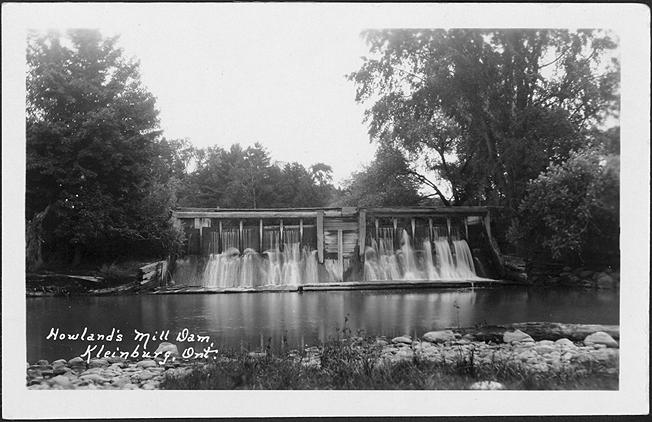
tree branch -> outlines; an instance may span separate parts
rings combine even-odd
[[[411,175],[417,178],[421,182],[425,184],[434,189],[436,193],[440,198],[445,206],[451,206],[449,201],[435,184],[424,176],[412,170],[408,170],[404,170],[406,174]]]

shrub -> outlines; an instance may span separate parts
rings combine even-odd
[[[552,165],[537,178],[529,183],[526,195],[519,208],[516,222],[510,228],[508,235],[511,241],[516,242],[530,259],[550,259],[569,262],[598,261],[617,264],[619,256],[619,160],[617,155],[605,155],[594,148],[573,153],[567,161],[559,165]]]

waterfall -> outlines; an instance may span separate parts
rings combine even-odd
[[[444,280],[477,279],[471,253],[466,240],[453,240],[453,251],[448,240],[440,238],[432,243],[426,239],[422,244],[422,250],[417,251],[412,246],[410,236],[404,229],[401,236],[401,248],[393,251],[393,233],[379,231],[379,234],[388,236],[371,241],[371,246],[365,247],[364,280],[369,281],[396,280]],[[432,247],[434,243],[434,257]]]
[[[263,286],[297,285],[318,282],[318,267],[316,255],[316,251],[303,247],[298,242],[294,242],[289,244],[285,244],[282,253],[278,247],[259,254],[254,250],[247,247],[241,255],[237,248],[231,247],[220,254],[211,254],[205,267],[201,283],[203,287],[220,289],[231,288],[252,288]],[[228,238],[227,244],[233,240]]]

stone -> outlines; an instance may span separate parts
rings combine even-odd
[[[616,283],[614,279],[609,275],[605,273],[599,273],[599,274],[596,280],[597,287],[600,288],[607,289],[614,288]]]
[[[71,369],[67,367],[62,365],[59,365],[53,368],[53,374],[56,375],[61,375],[71,371]]]
[[[110,357],[106,359],[109,364],[121,364],[127,361],[125,360],[127,359],[117,356],[113,356],[115,357]]]
[[[147,390],[152,390],[156,389],[156,386],[152,383],[145,383],[142,387],[142,389]]]
[[[91,359],[89,363],[89,368],[105,367],[109,365],[109,362],[105,359]]]
[[[46,360],[39,360],[36,364],[36,365],[41,366],[48,366],[49,364],[50,363]]]
[[[509,331],[505,332],[503,336],[503,341],[508,344],[520,342],[526,343],[527,342],[534,342],[532,337],[526,333],[522,331],[517,329],[517,330],[511,332]]]
[[[83,381],[88,382],[101,383],[110,381],[110,380],[104,377],[103,378],[100,374],[90,373],[92,374],[80,375],[79,379]]]
[[[72,385],[71,380],[67,377],[62,375],[58,375],[49,380],[54,384],[59,385],[63,387],[69,387]]]
[[[146,368],[158,366],[158,365],[155,361],[150,359],[151,360],[142,360],[136,363],[136,364],[139,368],[143,368],[146,369]]]
[[[178,356],[179,354],[178,348],[175,344],[168,342],[161,342],[155,352],[156,353],[161,353],[159,354],[164,355],[169,352],[169,356]]]
[[[145,370],[134,375],[133,377],[137,378],[139,380],[148,380],[154,377],[156,374],[152,372]]]
[[[504,390],[505,388],[506,387],[502,384],[494,381],[480,381],[473,383],[469,388],[469,389],[474,390]]]
[[[592,346],[595,344],[603,344],[611,348],[618,348],[619,346],[617,342],[608,334],[604,332],[598,331],[587,336],[584,340],[584,344],[587,346]]]
[[[563,338],[559,339],[554,342],[558,347],[567,348],[574,348],[576,347],[574,343],[570,340],[566,338]]]
[[[64,365],[64,366],[68,364],[68,362],[64,359],[59,359],[52,362],[52,364],[53,368],[55,366]]]
[[[424,334],[423,337],[424,340],[433,343],[443,343],[453,341],[457,338],[456,337],[452,330],[443,330],[441,331],[431,331]]]
[[[410,336],[400,336],[392,339],[391,342],[395,344],[399,344],[401,343],[411,345],[412,341],[412,340]]]
[[[541,354],[547,354],[552,352],[555,350],[554,346],[543,344],[545,345],[537,345],[532,348],[538,353]]]

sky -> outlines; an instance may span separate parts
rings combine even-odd
[[[355,86],[345,76],[360,67],[368,48],[360,35],[363,27],[332,13],[315,13],[305,8],[289,8],[263,15],[251,7],[231,8],[214,6],[161,12],[148,7],[147,13],[119,13],[110,7],[100,14],[86,13],[69,22],[39,22],[39,28],[82,26],[100,29],[104,36],[120,35],[119,43],[126,55],[140,60],[142,82],[157,98],[161,127],[166,137],[187,139],[197,147],[216,145],[227,147],[237,142],[247,146],[259,141],[270,152],[272,159],[282,162],[298,161],[306,167],[319,161],[332,166],[334,181],[339,184],[372,159],[376,146],[370,143],[363,117],[365,106],[355,103]]]

